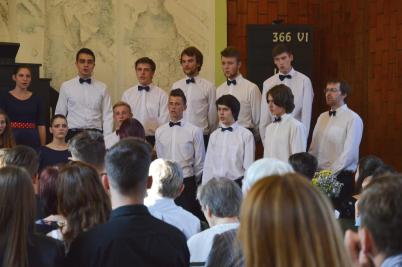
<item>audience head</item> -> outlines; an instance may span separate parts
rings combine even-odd
[[[60,139],[65,140],[65,138],[67,135],[68,131],[68,127],[67,120],[65,116],[61,114],[56,114],[51,118],[50,123],[49,131],[53,136],[54,139]]]
[[[138,138],[142,140],[145,140],[145,132],[144,128],[140,122],[136,119],[134,118],[130,118],[123,121],[120,127],[117,131],[118,135],[120,138],[120,140],[129,137],[133,137]]]
[[[195,47],[191,46],[184,49],[181,54],[180,60],[184,73],[190,77],[196,75],[201,70],[203,63],[203,56],[200,50],[199,50]]]
[[[267,99],[266,100],[268,104],[270,112],[274,115],[276,116],[280,116],[286,113],[291,113],[294,109],[295,105],[294,104],[294,97],[292,92],[290,88],[284,84],[280,84],[273,87],[269,90],[267,96],[266,94]]]
[[[14,166],[7,166],[0,169],[0,237],[0,245],[3,262],[0,262],[1,266],[26,266],[28,255],[28,235],[33,231],[36,203],[30,175],[25,169]]]
[[[384,176],[384,175],[388,175],[396,173],[395,169],[390,165],[386,164],[383,164],[376,168],[372,174],[372,180],[375,180],[380,178]]]
[[[81,162],[71,162],[63,167],[60,171],[57,181],[57,188],[58,212],[66,218],[67,227],[63,231],[63,238],[66,243],[68,248],[71,243],[82,231],[86,231],[96,225],[107,221],[111,208],[110,200],[102,185],[97,172],[93,167],[88,164]]]
[[[149,189],[150,194],[155,194],[159,195],[163,197],[175,199],[177,197],[178,197],[184,188],[183,183],[183,174],[180,166],[175,162],[167,160],[161,159],[155,159],[151,164],[149,170],[149,174],[152,178],[152,186],[150,191]]]
[[[292,68],[293,54],[289,47],[285,44],[281,43],[274,47],[272,51],[272,55],[274,62],[274,63],[279,71],[280,72],[284,74],[287,74]]]
[[[198,188],[197,194],[197,198],[199,201],[204,214],[210,226],[216,225],[216,218],[234,218],[238,217],[240,209],[242,198],[242,193],[240,188],[234,181],[224,178],[219,179],[213,178],[203,185]]]
[[[368,177],[373,175],[374,171],[379,167],[384,164],[382,160],[379,158],[373,155],[369,155],[365,157],[364,157],[359,160],[357,169],[355,174],[356,188],[356,193],[360,193],[362,189],[362,184],[364,180]]]
[[[72,139],[69,140],[69,150],[71,153],[73,160],[78,161],[84,162],[94,167],[100,174],[104,169],[104,159],[106,151],[103,135],[97,131],[92,131],[84,131],[75,135]]]
[[[182,119],[184,111],[185,111],[187,106],[186,107],[187,100],[185,95],[183,91],[179,88],[172,90],[169,95],[168,104],[168,109],[171,121],[178,121]]]
[[[234,122],[231,121],[237,121],[240,110],[240,103],[237,99],[237,98],[232,95],[224,95],[219,98],[218,98],[216,102],[216,106],[218,111],[219,120],[226,125],[230,125]]]
[[[371,183],[363,192],[358,204],[361,217],[361,225],[359,232],[362,252],[371,259],[381,254],[384,258],[401,253],[402,249],[402,193],[402,175],[398,174],[389,174],[378,179],[374,179]]]
[[[310,180],[314,177],[315,173],[317,170],[318,163],[316,157],[306,152],[301,152],[291,155],[289,158],[289,164],[291,165],[295,172],[296,172],[303,175]]]
[[[133,198],[143,202],[144,196],[145,198],[148,180],[149,168],[151,161],[151,146],[144,141],[133,138],[127,138],[120,141],[110,148],[106,154],[106,169],[108,176],[113,202],[113,193]]]
[[[114,104],[112,109],[113,111],[113,117],[116,124],[116,129],[119,129],[123,121],[127,119],[132,118],[133,116],[130,105],[127,103],[123,101],[119,101],[115,104]]]
[[[59,172],[59,168],[56,166],[48,166],[41,171],[40,175],[39,196],[44,206],[44,211],[46,215],[57,214],[57,193],[56,182],[58,178]]]
[[[221,51],[221,57],[222,69],[225,76],[229,79],[235,79],[239,73],[239,72],[241,65],[240,53],[239,50],[233,47],[228,47]]]
[[[138,59],[135,63],[135,69],[138,82],[142,85],[148,85],[152,83],[153,77],[156,69],[156,65],[154,61],[151,59],[147,57],[143,57]]]
[[[28,171],[29,175],[33,178],[37,176],[39,165],[39,161],[38,156],[34,149],[30,147],[22,145],[18,145],[8,150],[5,154],[3,158],[3,164],[7,166],[10,165],[21,167]]]
[[[350,262],[343,244],[342,234],[339,225],[336,221],[331,204],[327,197],[300,175],[288,173],[282,176],[277,175],[266,177],[255,183],[248,193],[241,208],[239,237],[242,242],[246,266],[274,266],[278,267],[297,266],[334,266],[338,267],[351,266]]]
[[[10,148],[14,146],[15,146],[14,136],[13,135],[9,118],[6,113],[2,110],[0,108],[0,148]]]
[[[290,164],[284,162],[273,158],[262,158],[252,163],[246,171],[242,187],[243,194],[246,194],[249,189],[253,186],[253,184],[264,177],[274,175],[281,175],[287,173],[293,173],[294,171]]]
[[[78,73],[79,77],[84,79],[89,78],[90,78],[94,69],[95,65],[95,55],[93,51],[87,48],[82,48],[77,52],[76,57],[76,62],[75,64],[78,71]]]

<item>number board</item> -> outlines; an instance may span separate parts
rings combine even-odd
[[[247,78],[258,85],[261,91],[263,82],[278,71],[273,62],[272,54],[272,50],[275,45],[280,43],[284,43],[289,46],[293,53],[293,60],[292,64],[295,69],[303,73],[312,79],[313,57],[312,34],[312,27],[308,25],[247,25],[247,41],[248,51],[247,58],[248,76]]]

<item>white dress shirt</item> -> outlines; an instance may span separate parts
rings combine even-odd
[[[120,137],[117,135],[116,131],[115,131],[110,134],[105,136],[104,138],[105,144],[106,149],[108,149],[112,147],[112,146],[120,141]]]
[[[309,152],[318,159],[318,170],[332,170],[335,174],[343,170],[355,171],[358,162],[359,154],[359,146],[362,138],[363,130],[363,124],[362,120],[358,114],[348,108],[346,104],[344,104],[336,110],[336,116],[329,116],[328,110],[320,115],[315,126]]]
[[[155,136],[155,130],[161,125],[167,122],[169,117],[168,114],[167,104],[168,102],[168,96],[164,90],[152,84],[149,84],[150,89],[148,92],[144,90],[139,91],[137,85],[128,89],[123,93],[122,100],[130,105],[134,118],[141,122],[144,128],[146,136]]]
[[[303,124],[299,121],[294,118],[291,114],[285,114],[281,116],[281,121],[272,123],[268,125],[266,129],[266,133],[264,141],[264,157],[266,157],[278,159],[284,162],[288,162],[289,156],[296,153],[302,152],[306,152],[306,146],[307,138],[305,128]]]
[[[80,84],[78,76],[70,80],[62,83],[60,90],[57,105],[55,110],[55,114],[61,114],[67,117],[68,125],[70,129],[79,128],[77,129],[92,128],[102,130],[104,135],[110,134],[113,129],[113,116],[110,97],[105,84],[91,77],[91,84],[85,83]]]
[[[189,77],[177,81],[172,85],[172,89],[180,88],[184,93],[186,97],[187,101],[187,108],[184,114],[184,120],[185,120],[202,129],[204,134],[208,134],[212,132],[216,127],[217,121],[217,111],[215,102],[216,100],[216,88],[211,82],[198,76],[194,77],[195,83],[191,83],[187,84],[186,81]]]
[[[227,178],[233,180],[243,177],[246,169],[254,162],[255,154],[255,143],[253,135],[249,130],[241,126],[236,122],[230,126],[233,130],[222,131],[222,128],[218,128],[212,133],[210,137],[204,165],[202,183],[204,184],[213,178]],[[221,125],[221,127],[227,128],[229,126]]]
[[[187,242],[188,247],[190,252],[190,262],[206,262],[213,244],[213,240],[215,236],[229,230],[236,229],[239,227],[239,223],[228,223],[226,224],[218,224],[191,237]]]
[[[170,127],[168,122],[156,130],[155,138],[156,142],[155,145],[158,158],[175,161],[179,164],[183,171],[183,175],[185,178],[193,176],[200,177],[203,169],[205,154],[205,150],[203,138],[203,134],[201,129],[189,123],[182,120],[181,122],[181,126],[176,126]]]
[[[258,127],[260,120],[261,93],[257,85],[244,78],[240,73],[236,78],[236,85],[230,84],[232,85],[228,86],[226,81],[217,88],[217,99],[223,95],[229,94],[236,97],[240,103],[240,110],[237,122],[242,126],[246,128],[254,129],[254,132],[257,136],[259,131]]]
[[[287,74],[291,75],[291,79],[286,78],[280,82],[279,75],[283,73],[278,73],[272,76],[266,80],[263,84],[263,90],[261,104],[260,133],[262,140],[265,140],[265,130],[268,125],[273,121],[273,117],[269,110],[267,100],[267,93],[273,86],[281,84],[288,86],[291,90],[294,96],[294,103],[295,107],[292,113],[293,117],[302,122],[306,130],[306,136],[308,136],[310,127],[312,109],[312,105],[314,94],[311,82],[309,78],[305,75],[293,69]]]
[[[183,232],[187,239],[196,234],[200,232],[201,228],[199,219],[191,213],[187,211],[181,207],[175,204],[174,199],[164,197],[154,196],[149,196],[145,198],[144,203],[148,208],[149,212],[155,217],[161,220],[174,226]]]

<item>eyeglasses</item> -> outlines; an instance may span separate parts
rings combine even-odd
[[[333,88],[327,88],[323,90],[324,92],[325,93],[329,93],[327,92],[334,93],[339,92],[339,89]]]

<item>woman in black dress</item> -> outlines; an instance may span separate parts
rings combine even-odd
[[[17,66],[12,77],[15,82],[15,88],[7,92],[4,92],[0,97],[0,108],[6,112],[10,119],[15,141],[17,145],[26,145],[36,149],[41,145],[45,145],[46,139],[45,118],[43,106],[39,97],[27,89],[31,82],[31,71],[29,67],[25,66]]]
[[[53,166],[62,163],[67,163],[69,158],[71,155],[68,149],[68,144],[64,141],[68,131],[68,127],[66,117],[60,114],[56,114],[58,115],[53,116],[50,122],[49,130],[53,137],[51,142],[45,146],[41,146],[38,150],[40,162],[39,170],[41,170],[48,166]]]

